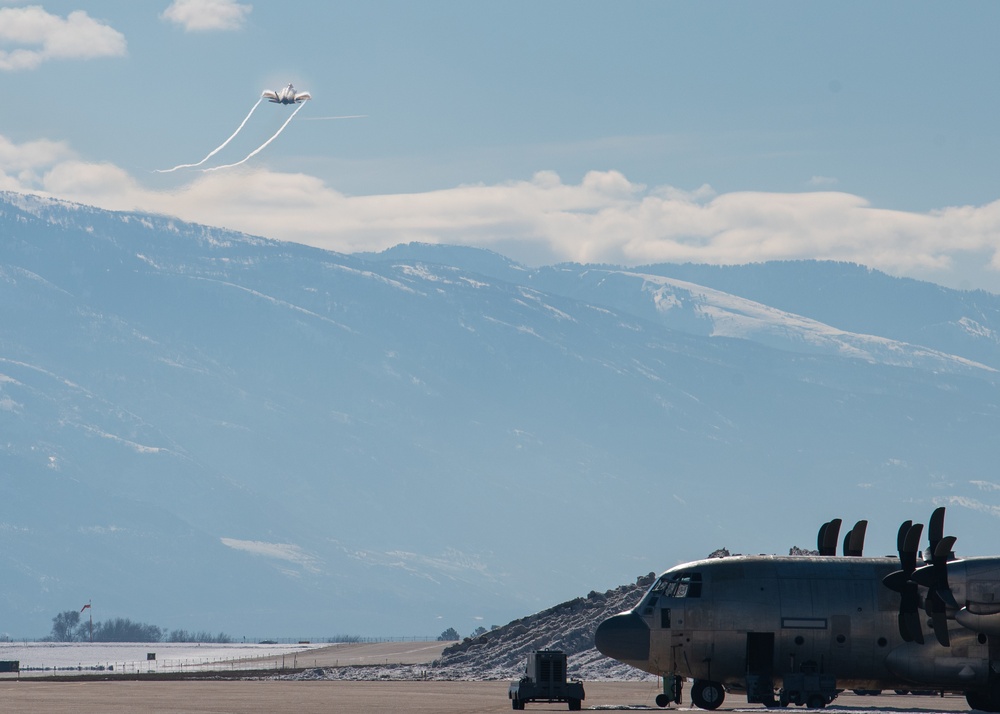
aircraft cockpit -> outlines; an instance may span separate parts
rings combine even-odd
[[[669,572],[662,575],[651,587],[644,599],[643,610],[646,615],[651,614],[660,598],[700,598],[702,591],[702,575],[698,572],[684,571],[682,572]]]
[[[667,573],[660,577],[652,587],[650,593],[659,596],[678,598],[692,598],[701,596],[702,580],[701,572],[680,572],[678,573]]]

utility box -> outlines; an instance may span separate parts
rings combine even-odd
[[[581,703],[585,696],[583,684],[579,679],[568,680],[566,674],[567,655],[563,652],[556,650],[540,650],[528,654],[525,674],[519,681],[511,683],[508,694],[514,710],[523,710],[526,702],[567,702],[569,710],[581,710]]]
[[[0,661],[0,673],[19,673],[20,668],[20,664],[19,660],[13,660],[11,661]]]

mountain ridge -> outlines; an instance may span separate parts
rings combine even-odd
[[[660,571],[722,542],[749,551],[774,550],[831,517],[872,518],[869,537],[890,553],[898,520],[921,516],[938,502],[959,504],[960,546],[975,554],[995,527],[994,465],[1000,414],[997,296],[914,285],[860,268],[848,270],[852,289],[871,303],[867,316],[823,323],[814,290],[795,303],[802,282],[828,286],[844,266],[806,263],[776,268],[799,277],[773,305],[684,279],[684,268],[559,265],[529,268],[477,249],[411,244],[377,254],[345,255],[140,213],[114,212],[0,192],[0,559],[10,576],[0,588],[7,615],[0,629],[15,636],[44,634],[53,615],[90,598],[100,610],[172,627],[256,634],[347,632],[351,623],[369,623],[370,635],[428,634],[515,619],[588,591],[613,587],[637,571]],[[897,322],[909,289],[945,300]],[[760,311],[742,333],[724,332],[723,321],[739,314]],[[806,342],[804,326],[834,337],[820,346]],[[844,356],[850,346],[865,345],[874,359]],[[878,328],[869,333],[850,333],[848,323]]]

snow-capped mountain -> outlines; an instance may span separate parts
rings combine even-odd
[[[719,269],[706,266],[521,266],[486,250],[409,244],[378,254],[343,255],[144,214],[119,213],[10,193],[0,195],[0,541],[3,545],[0,634],[45,635],[55,613],[92,601],[96,618],[122,616],[156,624],[242,635],[433,634],[499,624],[593,589],[600,591],[720,547],[763,553],[811,543],[819,524],[833,517],[870,519],[869,549],[892,553],[899,520],[925,518],[935,503],[953,503],[948,522],[962,554],[989,553],[998,521],[1000,298],[983,292],[961,293],[844,264],[802,262]]]

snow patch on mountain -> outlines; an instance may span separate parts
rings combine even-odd
[[[918,366],[957,371],[974,370],[997,371],[987,365],[955,355],[874,335],[865,335],[848,332],[806,317],[778,309],[750,300],[685,281],[654,275],[624,271],[625,275],[632,275],[644,281],[643,289],[650,294],[658,311],[669,316],[670,311],[687,309],[711,322],[711,336],[753,340],[771,345],[864,360],[871,363],[898,366]]]
[[[254,555],[272,559],[290,562],[300,566],[305,570],[312,573],[317,573],[321,572],[315,557],[305,552],[300,546],[287,543],[275,543],[262,541],[244,540],[223,537],[219,540],[226,546],[235,550],[246,552]]]

